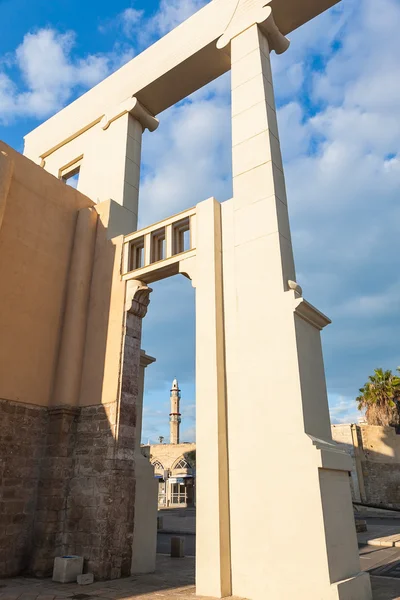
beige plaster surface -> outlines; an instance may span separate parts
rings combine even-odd
[[[78,211],[94,204],[91,200],[52,176],[0,141],[0,152],[6,152],[13,163],[13,173],[6,199],[2,198],[3,216],[0,231],[0,329],[1,333],[0,356],[0,397],[16,401],[46,406],[50,401],[59,345],[67,282]]]
[[[125,209],[113,202],[104,202],[95,206],[99,216],[99,223],[97,229],[93,266],[88,309],[88,318],[79,405],[86,406],[101,403],[105,404],[116,402],[119,396],[119,385],[120,365],[122,346],[122,330],[125,308],[125,284],[121,280],[120,274],[123,236],[109,239],[107,229],[109,223],[111,211],[110,205],[114,205],[115,210],[124,213]]]

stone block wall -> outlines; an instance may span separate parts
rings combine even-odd
[[[49,576],[52,571],[54,558],[65,553],[64,542],[65,519],[70,481],[74,468],[74,452],[76,441],[76,432],[79,413],[79,409],[71,407],[48,408],[48,419],[47,430],[44,434],[45,442],[39,477],[36,510],[34,524],[32,553],[29,568],[32,573],[38,576]]]
[[[352,488],[353,500],[369,504],[375,504],[395,508],[400,508],[400,436],[394,427],[386,427],[367,425],[344,425],[332,425],[332,438],[352,457],[353,463],[351,474],[353,483]]]
[[[400,464],[388,464],[376,463],[368,461],[363,461],[362,464],[365,492],[365,502],[373,504],[380,504],[392,508],[400,508]]]
[[[115,434],[118,403],[112,403],[106,406],[82,407],[77,428],[74,471],[71,479],[67,503],[65,529],[65,552],[82,555],[87,559],[87,568],[101,579],[116,578],[129,575],[131,566],[135,485],[133,460],[120,460],[115,455],[117,440]],[[133,448],[133,436],[130,442]]]
[[[380,504],[395,508],[400,508],[400,436],[394,427],[388,427],[362,425],[358,427],[362,451],[360,455],[366,502]]]
[[[46,437],[47,421],[47,412],[45,408],[0,399],[0,576],[12,576],[25,571],[28,567],[32,549],[33,529],[37,498],[40,464],[43,455]]]
[[[64,554],[76,554],[84,557],[87,569],[99,579],[111,579],[129,575],[131,571],[135,497],[135,448],[137,405],[139,401],[139,375],[141,328],[141,316],[147,307],[149,289],[141,291],[144,297],[134,301],[131,310],[127,312],[124,327],[119,397],[112,403],[75,408],[66,406],[49,409],[47,437],[41,466],[34,531],[34,544],[30,570],[36,575],[43,576],[50,575],[55,557]]]
[[[39,477],[29,572],[37,576],[51,576],[54,558],[66,554],[84,555],[87,569],[100,579],[116,578],[130,575],[132,553],[133,519],[135,489],[134,460],[120,460],[116,454],[118,443],[116,432],[116,423],[118,412],[118,403],[80,408],[62,407],[49,410],[47,436],[44,431],[45,442]],[[125,443],[133,447],[133,437]]]

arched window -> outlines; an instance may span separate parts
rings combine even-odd
[[[176,469],[190,469],[191,467],[191,465],[182,457],[174,466],[173,468]]]
[[[164,469],[164,468],[160,461],[156,460],[152,463],[152,464],[155,470],[159,470],[163,471]]]

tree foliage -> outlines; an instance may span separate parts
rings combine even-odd
[[[374,370],[374,374],[370,376],[364,386],[360,390],[360,395],[356,398],[359,410],[366,409],[366,420],[369,425],[396,426],[400,424],[400,377],[389,370],[384,370],[380,368]],[[399,367],[396,371],[400,371]]]

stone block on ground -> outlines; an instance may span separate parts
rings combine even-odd
[[[77,583],[80,585],[88,585],[93,583],[94,581],[94,577],[93,573],[88,573],[84,574],[81,574],[77,576]]]
[[[182,558],[185,556],[184,552],[185,540],[183,537],[171,537],[171,557]]]
[[[78,575],[81,575],[83,570],[83,563],[84,559],[80,556],[70,555],[71,556],[56,557],[54,561],[53,576],[53,581],[61,583],[65,583],[76,582]]]

